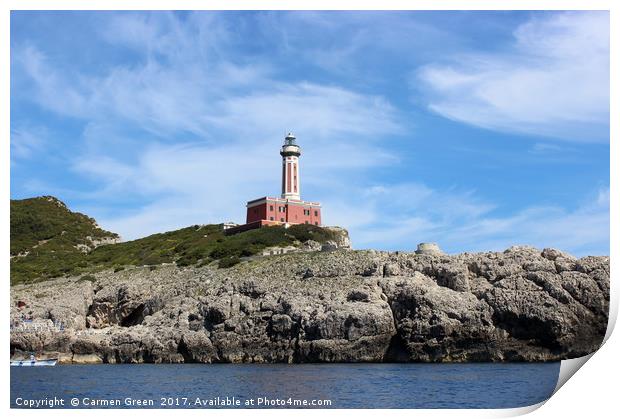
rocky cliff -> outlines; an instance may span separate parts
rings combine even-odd
[[[501,253],[462,254],[453,256],[344,250],[307,252],[255,258],[228,269],[217,269],[213,264],[200,267],[178,267],[173,264],[100,272],[92,276],[68,278],[11,287],[11,351],[16,358],[33,351],[41,355],[58,355],[63,362],[154,363],[183,362],[368,362],[549,361],[581,356],[599,348],[607,326],[609,291],[609,257],[576,258],[556,250],[513,247]]]

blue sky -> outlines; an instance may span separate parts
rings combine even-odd
[[[354,247],[410,251],[421,241],[437,241],[446,252],[502,250],[514,244],[561,248],[576,255],[609,254],[609,21],[607,12],[78,12],[19,12],[11,14],[11,198],[52,194],[98,220],[99,224],[128,240],[193,224],[244,221],[246,200],[279,194],[279,149],[286,131],[294,131],[302,148],[301,166],[302,198],[323,203],[324,223],[349,228]]]

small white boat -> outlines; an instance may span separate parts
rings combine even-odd
[[[41,359],[36,359],[32,354],[29,360],[10,360],[10,366],[30,367],[39,366],[55,366],[58,360],[57,358]]]

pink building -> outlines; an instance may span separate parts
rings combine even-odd
[[[296,143],[296,137],[290,132],[286,137],[280,152],[282,159],[282,168],[281,197],[263,197],[247,202],[247,209],[246,224],[229,229],[228,233],[235,233],[268,225],[289,224],[309,224],[321,226],[321,203],[300,200],[300,175],[299,158],[301,154],[301,149]]]

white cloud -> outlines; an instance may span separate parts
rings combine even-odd
[[[12,160],[16,158],[19,159],[27,158],[40,151],[46,147],[47,130],[43,127],[35,126],[30,126],[18,125],[11,128],[10,148]]]
[[[413,250],[417,243],[424,241],[439,241],[445,230],[469,223],[490,212],[495,206],[476,197],[474,191],[464,191],[453,189],[435,190],[421,183],[401,183],[388,185],[375,185],[364,190],[358,187],[351,190],[347,196],[338,199],[349,203],[349,208],[342,208],[334,215],[326,211],[325,222],[337,224],[341,222],[351,228],[351,235],[355,246],[359,248],[376,247],[394,250]]]
[[[222,102],[219,115],[214,119],[228,127],[235,126],[242,130],[245,126],[246,135],[256,129],[260,132],[272,132],[274,127],[292,127],[301,132],[310,133],[313,138],[332,139],[345,135],[369,138],[382,134],[399,132],[401,129],[395,120],[396,110],[384,99],[377,96],[362,95],[339,87],[325,86],[303,82],[296,84],[283,84],[269,90],[242,96],[233,97]]]
[[[609,14],[605,12],[568,12],[533,18],[516,29],[511,53],[469,53],[452,57],[447,64],[432,64],[421,67],[412,83],[419,83],[428,95],[430,109],[448,118],[490,129],[554,137],[560,139],[588,142],[607,142],[609,134]]]
[[[100,208],[93,208],[92,212],[104,227],[120,233],[124,239],[133,239],[155,233],[184,227],[188,225],[221,222],[231,219],[241,221],[245,218],[244,209],[245,201],[254,196],[256,189],[269,190],[266,185],[270,183],[277,185],[276,170],[268,170],[269,162],[260,147],[232,147],[208,148],[204,146],[174,146],[156,145],[147,149],[137,162],[126,164],[116,161],[99,163],[96,156],[91,156],[73,168],[81,174],[102,180],[105,187],[94,192],[100,202],[104,203],[112,198],[119,202],[130,200],[135,195],[142,196],[141,202],[148,202],[136,208],[108,214]]]
[[[515,244],[533,245],[540,248],[553,247],[568,251],[578,256],[609,254],[609,188],[604,188],[575,209],[567,209],[559,206],[529,207],[500,216],[493,213],[495,206],[476,197],[474,192],[461,192],[454,190],[434,190],[422,184],[399,184],[370,188],[361,200],[352,205],[352,211],[348,212],[343,207],[341,218],[336,220],[350,227],[350,232],[354,245],[358,248],[377,247],[392,250],[414,250],[419,242],[436,242],[448,252],[503,250]],[[332,216],[325,215],[331,222]]]
[[[537,142],[530,148],[530,153],[535,154],[544,154],[561,152],[566,150],[566,148],[559,145],[553,143],[543,142]]]
[[[182,70],[150,61],[143,66],[134,68],[117,67],[103,78],[90,80],[88,88],[78,89],[54,70],[44,55],[34,48],[28,48],[22,54],[25,68],[38,87],[33,96],[42,106],[59,113],[107,124],[110,118],[134,124],[162,138],[168,137],[176,132],[189,132],[208,139],[216,129],[223,129],[234,133],[234,141],[258,135],[280,135],[288,127],[307,133],[307,136],[326,138],[342,135],[361,136],[368,138],[381,134],[398,132],[402,129],[396,121],[396,111],[383,97],[360,94],[337,86],[324,86],[305,82],[293,83],[279,83],[267,77],[260,66],[254,69],[224,63],[211,73],[197,69],[198,63]],[[250,82],[256,85],[243,92],[235,90]],[[216,79],[227,80],[225,84]],[[227,82],[236,84],[227,87]]]
[[[81,77],[65,77],[60,71],[54,70],[46,55],[33,45],[26,45],[19,48],[14,48],[12,65],[17,66],[18,70],[12,71],[16,79],[28,78],[34,83],[26,84],[27,88],[19,92],[23,97],[27,97],[37,103],[62,115],[84,117],[88,108],[87,96],[90,86],[82,84]]]
[[[469,249],[476,250],[484,250],[489,249],[500,250],[514,244],[527,244],[539,247],[554,247],[571,252],[578,256],[597,254],[609,254],[610,223],[609,212],[609,188],[599,190],[598,195],[590,197],[590,202],[585,202],[577,208],[570,210],[557,206],[537,207],[527,208],[507,217],[491,217],[483,218],[467,226],[456,229],[445,237],[452,243],[459,243]]]
[[[151,52],[155,49],[161,49],[165,44],[160,42],[165,33],[164,25],[169,21],[168,14],[156,13],[151,14],[135,13],[125,13],[111,16],[103,22],[101,33],[104,39],[111,43],[113,43],[125,48],[130,48],[140,52]]]
[[[309,66],[322,68],[334,74],[343,75],[362,84],[367,84],[371,79],[375,84],[385,77],[384,73],[374,73],[371,67],[392,66],[393,62],[390,57],[398,57],[398,62],[407,63],[436,53],[436,48],[429,45],[429,40],[443,49],[448,49],[461,44],[462,36],[443,30],[437,25],[431,24],[423,19],[421,13],[413,11],[333,11],[329,12],[301,11],[292,13],[264,13],[259,16],[261,35],[267,37],[280,47],[279,52],[287,55],[293,60],[300,60]],[[381,54],[381,58],[377,59],[375,53]]]
[[[144,205],[134,211],[115,212],[113,216],[104,214],[96,218],[100,226],[107,230],[117,232],[121,235],[122,240],[131,240],[153,234],[176,230],[192,225],[208,223],[209,220],[216,220],[220,222],[228,221],[231,217],[239,216],[240,210],[233,210],[228,212],[229,218],[217,218],[219,207],[213,205],[217,198],[213,196],[196,195],[188,197],[171,196],[157,200],[152,203]],[[81,209],[87,213],[101,212],[101,206],[93,208]],[[242,209],[242,205],[237,205],[237,209]]]
[[[279,136],[287,129],[295,129],[312,138],[345,135],[358,135],[366,138],[401,131],[395,108],[381,96],[362,94],[339,86],[298,81],[281,82],[272,64],[264,59],[245,59],[243,54],[229,54],[226,50],[240,40],[241,35],[227,25],[226,20],[211,13],[193,13],[183,20],[172,13],[140,14],[128,13],[112,16],[100,23],[102,37],[108,42],[137,51],[140,58],[137,62],[108,68],[95,75],[84,72],[61,72],[52,59],[33,45],[14,47],[15,74],[30,78],[28,97],[44,107],[62,115],[77,117],[99,125],[129,124],[149,132],[161,140],[187,132],[208,141],[217,135],[217,142],[222,143],[221,130],[225,130],[231,141],[238,141],[251,136]]]

